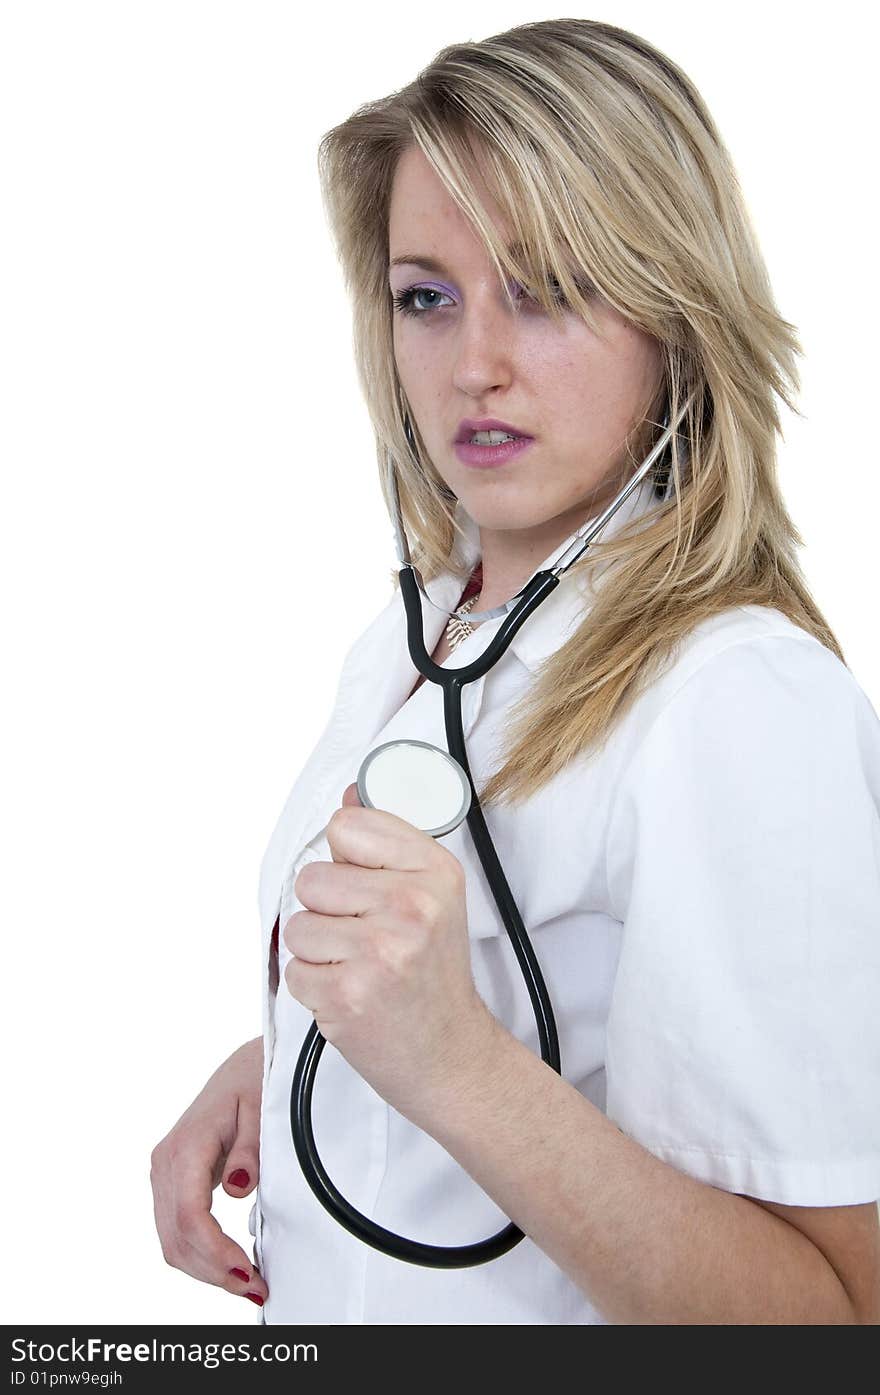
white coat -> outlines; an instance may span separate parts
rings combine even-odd
[[[629,1135],[673,1167],[716,1187],[782,1203],[821,1207],[880,1199],[880,720],[850,671],[825,647],[775,609],[743,605],[699,625],[594,758],[575,760],[522,807],[486,809],[487,823],[546,980],[559,1032],[563,1076]],[[397,592],[346,654],[330,720],[289,795],[260,866],[259,903],[262,934],[264,1063],[260,1181],[251,1215],[255,1259],[269,1287],[262,1322],[352,1324],[602,1324],[604,1319],[567,1275],[527,1237],[500,1259],[468,1269],[438,1270],[388,1258],[347,1233],[318,1202],[301,1173],[291,1140],[288,1099],[297,1056],[314,1017],[286,989],[284,940],[276,964],[270,938],[302,906],[291,889],[300,868],[311,859],[332,860],[323,830],[365,755],[376,745],[404,735],[445,747],[441,689],[418,679],[407,650],[403,601]],[[312,1111],[317,1149],[332,1180],[358,1210],[401,1235],[433,1244],[458,1245],[488,1238],[510,1219],[442,1147],[383,1101],[328,1042],[317,1070]],[[491,673],[464,688],[462,725],[476,786],[498,764],[508,711],[589,608],[590,589],[569,575],[527,620]],[[465,822],[442,840],[464,865],[473,975],[482,998],[507,1029],[539,1054],[536,1026],[520,971]],[[479,530],[458,505],[472,548],[467,572],[439,575],[426,589],[449,612],[457,603],[479,553]],[[480,653],[503,621],[480,624],[444,664],[456,668]],[[608,522],[604,538],[657,501],[647,480]],[[423,601],[427,651],[432,653],[446,621]]]

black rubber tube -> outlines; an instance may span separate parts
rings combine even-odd
[[[537,573],[523,591],[521,603],[509,615],[485,651],[468,666],[447,671],[433,661],[425,650],[420,595],[413,568],[405,567],[398,573],[407,617],[408,639],[412,661],[425,678],[443,686],[446,734],[449,752],[467,773],[472,798],[467,820],[482,867],[511,941],[530,996],[539,1035],[541,1059],[561,1074],[557,1029],[546,984],[496,852],[477,797],[467,759],[462,726],[461,697],[463,686],[486,673],[503,653],[521,624],[558,584],[560,578],[547,571]],[[311,1118],[311,1103],[317,1066],[326,1041],[314,1022],[301,1048],[292,1083],[290,1105],[291,1130],[295,1151],[304,1175],[315,1195],[333,1217],[354,1236],[388,1255],[412,1263],[435,1268],[464,1268],[487,1262],[509,1251],[525,1236],[512,1221],[486,1240],[458,1246],[439,1246],[405,1238],[375,1223],[354,1208],[335,1186],[323,1166],[316,1147]]]

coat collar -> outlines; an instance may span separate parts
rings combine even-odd
[[[559,584],[520,628],[508,647],[533,672],[564,644],[588,613],[595,597],[595,586],[589,574],[577,576],[569,572],[561,578]],[[455,519],[461,534],[459,550],[464,560],[462,569],[445,569],[424,586],[434,604],[449,612],[455,606],[481,554],[479,527],[458,499],[455,509]],[[644,516],[658,501],[650,473],[609,520],[596,541],[607,541],[631,521]],[[426,643],[429,654],[440,635],[446,623],[441,612],[422,602],[422,608],[426,623]],[[534,571],[546,569],[560,557],[570,542],[569,538],[554,548]],[[504,617],[482,623],[476,631],[499,629]]]
[[[407,699],[418,675],[408,652],[405,610],[397,589],[385,607],[355,642],[343,662],[335,708],[328,727],[291,791],[263,859],[260,876],[261,918],[268,951],[268,936],[278,911],[284,870],[337,807],[346,784],[355,779],[359,762]],[[525,622],[508,647],[532,672],[560,647],[589,611],[591,588],[585,577],[568,574]],[[434,605],[421,600],[425,648],[431,655],[481,553],[479,528],[458,501],[455,517],[461,528],[462,567],[442,572],[424,586]],[[444,745],[443,700],[436,685],[423,685],[413,700],[420,705],[419,731],[432,733],[436,744]],[[605,539],[626,522],[648,510],[656,497],[649,479],[628,498],[602,531]],[[481,653],[503,621],[504,616],[480,624],[457,652],[454,666],[460,666]],[[464,738],[468,738],[481,711],[485,674],[464,689],[462,714]],[[563,542],[535,570],[549,566],[565,550]]]

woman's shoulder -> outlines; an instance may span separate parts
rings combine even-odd
[[[783,701],[786,695],[796,707],[812,700],[847,698],[873,712],[869,701],[849,668],[829,647],[778,609],[761,605],[742,605],[725,610],[699,623],[680,641],[653,682],[647,685],[633,711],[633,735],[644,733],[664,710],[674,705],[686,689],[698,690],[700,701],[712,706],[716,700],[728,712],[733,700],[742,707],[744,717],[751,708],[759,709],[772,691]]]
[[[827,741],[830,734],[855,743],[880,787],[880,718],[850,670],[833,651],[778,609],[759,605],[733,607],[696,624],[668,656],[654,679],[646,683],[614,729],[603,751],[603,774],[615,785],[627,775],[643,779],[652,770],[660,782],[669,763],[687,757],[709,770],[728,760],[753,761],[776,742],[805,751],[813,741]]]
[[[769,663],[791,664],[793,668],[813,667],[820,669],[848,671],[834,652],[779,609],[763,605],[742,605],[732,607],[696,624],[676,649],[671,662],[657,681],[655,694],[665,701],[680,687],[705,668],[705,682],[723,681],[724,665],[717,661],[729,654],[729,665],[748,661],[751,656],[764,655]]]

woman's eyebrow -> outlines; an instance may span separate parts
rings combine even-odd
[[[435,274],[450,276],[451,274],[448,268],[435,258],[422,254],[408,252],[391,258],[389,265],[389,269],[398,265],[407,264],[415,265]],[[522,255],[523,248],[517,244],[508,246],[507,251],[515,257]]]
[[[449,275],[442,263],[433,258],[424,255],[409,253],[405,253],[390,260],[389,267],[405,264],[412,264],[434,273],[444,275]]]

